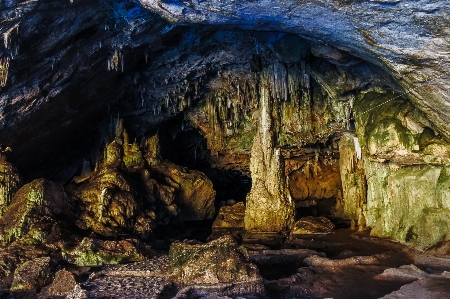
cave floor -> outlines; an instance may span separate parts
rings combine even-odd
[[[288,240],[280,249],[272,249],[262,246],[249,246],[248,250],[251,261],[257,265],[263,278],[267,293],[263,296],[236,296],[198,295],[184,291],[167,278],[168,260],[167,251],[159,251],[156,257],[147,261],[106,267],[87,269],[71,269],[73,273],[78,271],[79,278],[84,277],[71,298],[218,298],[259,298],[264,299],[287,298],[331,298],[336,299],[383,298],[387,299],[408,298],[434,299],[439,298],[450,298],[450,259],[432,257],[409,249],[402,245],[385,239],[372,238],[366,233],[356,233],[348,229],[336,229],[333,234]]]

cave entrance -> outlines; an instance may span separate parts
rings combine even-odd
[[[251,179],[248,173],[244,173],[230,168],[220,167],[215,167],[211,161],[215,158],[211,156],[211,151],[208,149],[206,140],[199,130],[191,126],[190,122],[185,120],[183,115],[180,115],[164,122],[159,128],[160,148],[162,157],[176,164],[205,173],[212,182],[216,191],[216,205],[219,207],[223,205],[231,205],[237,202],[245,202],[245,198],[251,187]]]

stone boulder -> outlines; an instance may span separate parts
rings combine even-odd
[[[40,292],[39,297],[43,298],[64,297],[69,295],[74,289],[76,285],[76,281],[74,275],[70,272],[64,269],[62,269],[55,273],[54,279],[52,283],[46,287]]]
[[[63,249],[63,255],[67,260],[70,263],[80,266],[97,266],[117,264],[121,263],[141,261],[147,258],[154,256],[154,252],[147,246],[137,240],[132,239],[128,239],[117,241],[106,241],[86,237],[78,244],[72,248],[67,248]]]
[[[169,253],[169,266],[170,276],[176,281],[184,285],[230,283],[246,281],[247,282],[261,282],[261,277],[256,266],[248,261],[248,255],[244,247],[240,247],[231,235],[227,235],[220,238],[204,244],[184,242],[176,242],[172,243]]]
[[[295,223],[293,228],[291,232],[291,236],[306,235],[326,234],[330,233],[334,230],[334,226],[328,218],[324,217],[316,217],[308,216],[302,218]]]
[[[51,282],[54,276],[54,272],[56,264],[57,263],[53,263],[50,257],[41,257],[26,262],[18,266],[14,274],[14,278],[11,287],[11,291],[39,291],[41,287],[45,286]]]
[[[83,182],[69,186],[68,191],[72,200],[80,203],[81,211],[77,224],[81,229],[90,229],[99,234],[106,236],[112,236],[118,233],[124,233],[133,229],[133,221],[141,208],[135,198],[135,193],[130,183],[127,179],[124,172],[125,168],[123,161],[123,146],[114,141],[106,146],[104,160],[98,163],[93,173]]]
[[[7,244],[26,236],[36,241],[43,241],[48,235],[57,221],[56,218],[66,213],[70,207],[69,202],[62,185],[43,179],[37,179],[19,189],[14,196],[8,208],[3,216],[0,220],[0,239],[3,244]]]

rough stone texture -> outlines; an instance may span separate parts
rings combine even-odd
[[[69,295],[73,290],[75,288],[76,282],[74,275],[70,272],[64,269],[63,269],[56,272],[53,280],[50,285],[49,285],[42,290],[39,295],[39,298],[63,297]]]
[[[318,151],[314,156],[309,158],[305,161],[301,161],[301,166],[297,169],[289,173],[288,178],[288,186],[296,206],[295,208],[313,206],[328,203],[329,207],[320,208],[322,214],[328,215],[333,214],[337,215],[342,214],[342,188],[341,175],[339,171],[339,163],[341,162],[331,158],[319,157]]]
[[[224,236],[205,244],[190,244],[186,242],[176,242],[172,243],[169,253],[169,270],[172,277],[179,282],[185,285],[202,284],[211,284],[261,280],[258,270],[252,263],[248,262],[248,256],[244,247],[239,247],[236,241],[230,236]]]
[[[224,229],[228,228],[243,229],[244,227],[244,223],[245,207],[244,203],[240,202],[230,206],[225,206],[221,207],[219,211],[217,216],[212,225],[213,229]]]
[[[11,290],[16,291],[39,291],[41,287],[46,285],[51,282],[54,276],[54,263],[53,266],[50,257],[43,257],[41,258],[37,258],[26,262],[17,267],[14,274],[14,278],[11,286]]]
[[[157,224],[167,224],[171,221],[181,221],[211,219],[215,212],[214,204],[215,192],[211,181],[201,172],[184,168],[159,158],[158,139],[156,135],[147,139],[142,146],[135,142],[130,145],[127,131],[123,129],[123,122],[118,123],[115,140],[106,146],[103,157],[98,161],[94,171],[86,175],[81,179],[76,179],[67,189],[73,201],[81,203],[80,216],[76,224],[83,229],[88,229],[105,236],[113,236],[118,233],[136,233],[143,237],[148,237]]]
[[[126,176],[126,170],[124,161],[124,151],[123,146],[114,141],[106,146],[104,160],[98,163],[95,170],[83,181],[78,180],[79,184],[75,183],[67,189],[72,201],[81,203],[81,210],[77,225],[83,229],[90,229],[102,235],[111,236],[117,233],[122,233],[133,230],[134,224],[134,219],[142,210],[143,204],[136,200],[136,193]]]
[[[16,192],[11,203],[2,218],[0,218],[0,238],[3,244],[8,244],[15,240],[22,238],[26,236],[37,242],[43,241],[47,236],[52,227],[56,222],[58,217],[67,213],[70,207],[69,202],[62,185],[43,179],[39,179],[25,185]]]
[[[395,239],[412,245],[422,250],[444,240],[450,229],[447,219],[450,212],[446,197],[443,198],[441,190],[447,190],[449,184],[448,173],[448,167],[444,168],[429,165],[423,166],[413,166],[398,168],[392,167],[381,163],[366,161],[366,168],[368,181],[367,208],[366,218],[368,226],[373,227],[371,234],[375,236],[389,236]]]
[[[449,57],[447,53],[450,46],[448,42],[449,33],[447,29],[448,25],[445,20],[449,19],[449,3],[444,0],[436,1],[424,0],[411,2],[359,1],[283,1],[273,0],[240,2],[239,5],[216,1],[186,3],[181,1],[166,2],[158,0],[140,0],[145,6],[172,21],[183,23],[222,24],[238,26],[246,29],[277,30],[295,33],[317,43],[332,45],[383,67],[398,80],[405,90],[415,89],[409,95],[410,100],[421,109],[442,134],[450,139],[450,130],[447,125],[450,120],[448,109],[450,100],[447,92],[448,84]],[[335,59],[340,57],[333,53],[330,57]]]
[[[215,211],[214,201],[216,193],[211,182],[205,174],[199,171],[187,169],[160,158],[158,147],[158,136],[155,135],[151,140],[147,142],[149,150],[145,156],[150,169],[155,175],[160,178],[158,182],[155,186],[155,196],[164,204],[166,212],[177,221],[186,221],[210,219],[214,217]]]
[[[355,217],[362,212],[364,217],[360,216],[372,230],[371,235],[390,237],[423,250],[444,240],[450,229],[446,220],[449,214],[448,199],[448,144],[430,129],[430,124],[421,112],[404,99],[398,98],[368,113],[356,115],[356,126],[358,139],[361,145],[364,164],[365,178],[367,182],[367,198],[360,197],[359,203],[367,202],[367,206],[363,205],[351,207]],[[355,101],[355,111],[366,111],[374,97],[388,98],[382,94],[367,93]],[[355,177],[357,182],[363,180],[361,170],[360,175]],[[361,183],[353,184],[349,181],[349,186],[361,186]]]
[[[304,235],[325,234],[330,233],[334,230],[334,226],[328,218],[324,217],[315,217],[307,216],[309,217],[304,217],[295,222],[293,227],[291,231],[292,236],[300,235]]]
[[[357,222],[360,227],[365,227],[365,221],[362,219],[366,201],[366,179],[364,171],[364,164],[362,158],[362,150],[359,144],[358,138],[352,134],[344,134],[339,141],[339,146],[340,158],[339,162],[343,193],[342,209],[345,215],[352,220],[353,227]]]
[[[82,241],[73,248],[67,248],[63,249],[63,255],[67,260],[69,262],[79,266],[96,266],[109,265],[128,262],[134,262],[144,260],[145,258],[154,256],[154,252],[149,247],[135,239],[127,239],[119,241],[112,241],[96,239],[85,237]]]
[[[11,202],[15,193],[19,188],[22,184],[20,176],[16,168],[12,164],[8,162],[5,154],[3,153],[0,147],[0,217],[3,215],[8,206]]]
[[[260,100],[261,113],[258,124],[258,130],[253,140],[252,153],[250,163],[250,168],[252,176],[252,187],[246,199],[246,208],[244,222],[245,230],[249,231],[253,230],[258,231],[273,232],[277,232],[290,229],[294,220],[294,204],[286,186],[286,181],[284,171],[284,160],[276,143],[273,128],[273,119],[270,113],[274,100],[266,87],[267,85],[263,83],[261,87],[259,102]],[[266,73],[263,81],[268,82],[270,72]]]

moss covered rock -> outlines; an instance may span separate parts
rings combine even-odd
[[[239,247],[237,243],[231,236],[228,235],[204,244],[190,244],[187,242],[176,242],[172,243],[169,253],[169,268],[171,277],[180,283],[185,285],[200,284],[210,284],[261,280],[257,267],[248,261],[248,257],[244,247]]]
[[[97,266],[117,264],[121,263],[141,261],[147,258],[154,256],[154,252],[144,244],[137,241],[139,240],[129,239],[117,241],[112,241],[96,239],[85,237],[79,244],[72,248],[67,248],[63,249],[63,255],[67,260],[69,262],[78,266]]]
[[[0,238],[3,244],[7,244],[26,235],[38,241],[42,241],[48,233],[49,226],[51,227],[59,216],[67,213],[70,208],[69,202],[62,185],[43,179],[39,179],[25,185],[16,192],[11,203],[3,216],[0,220]]]
[[[368,226],[372,227],[371,236],[390,237],[422,250],[443,241],[450,231],[449,217],[450,213],[450,206],[447,198],[450,182],[448,167],[424,166],[392,167],[388,164],[366,161],[367,181],[368,186],[366,219]]]
[[[0,217],[2,216],[11,202],[15,193],[22,185],[21,178],[15,167],[7,161],[5,154],[2,153],[0,148]]]

